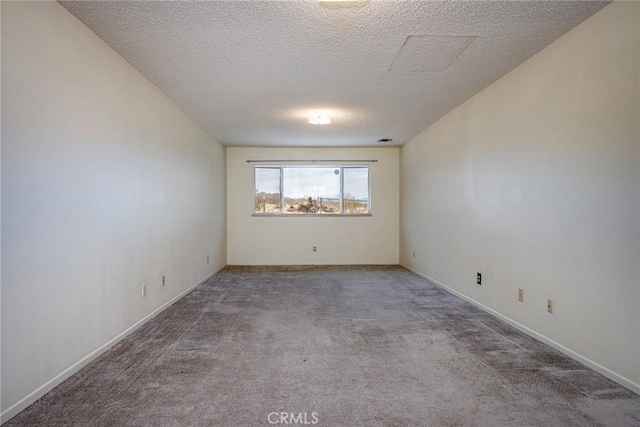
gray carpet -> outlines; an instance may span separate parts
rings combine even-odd
[[[318,422],[318,426],[640,426],[640,397],[604,377],[400,267],[229,267],[202,285],[11,420],[7,425],[202,426],[269,426],[274,420],[283,425],[280,413],[294,414],[294,421]]]

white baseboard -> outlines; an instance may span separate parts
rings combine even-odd
[[[226,267],[225,264],[159,307],[127,329],[123,332],[83,358],[32,392],[0,414],[0,424],[5,423],[64,381],[79,371],[88,364],[104,353],[128,335],[150,320],[197,287]]]
[[[539,333],[488,307],[436,280],[405,264],[399,264],[404,268],[474,305],[532,337],[558,350],[572,358],[627,388],[635,392],[640,394],[640,384],[620,375],[609,369],[593,361]]]

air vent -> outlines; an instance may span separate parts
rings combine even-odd
[[[388,143],[392,141],[392,139],[390,138],[382,138],[378,140],[378,143]]]

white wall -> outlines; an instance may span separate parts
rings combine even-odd
[[[130,327],[226,263],[225,208],[225,148],[200,128],[176,105],[56,2],[2,2],[2,364],[1,368],[3,421],[17,413]],[[149,295],[141,298],[141,285],[146,282]],[[160,275],[166,274],[167,285],[161,288]]]
[[[398,257],[399,149],[393,147],[375,148],[243,148],[227,147],[227,175],[228,263],[234,265],[299,265],[322,264],[398,264]],[[287,160],[307,159],[326,160],[364,160],[375,159],[379,162],[370,164],[371,197],[372,217],[252,217],[254,207],[253,196],[253,165],[246,160]],[[312,246],[317,246],[318,252],[312,252]]]
[[[640,195],[639,20],[638,3],[614,2],[407,143],[401,150],[401,262],[508,318],[624,384],[640,392],[640,269]],[[546,314],[546,298],[556,300],[556,315]],[[518,287],[525,289],[525,303],[517,302]],[[483,286],[476,286],[476,272],[483,273]]]

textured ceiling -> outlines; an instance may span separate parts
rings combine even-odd
[[[243,146],[359,146],[376,145],[379,138],[393,138],[393,145],[401,145],[454,108],[515,67],[604,6],[606,2],[574,1],[475,2],[461,1],[371,1],[349,4],[306,1],[121,2],[116,1],[60,2],[149,79],[169,95],[224,144]],[[306,119],[308,112],[322,110],[331,114],[332,124],[324,126],[310,125]]]
[[[404,72],[438,72],[445,71],[469,46],[475,38],[471,36],[455,36],[411,35],[410,34],[394,60],[389,71]]]

